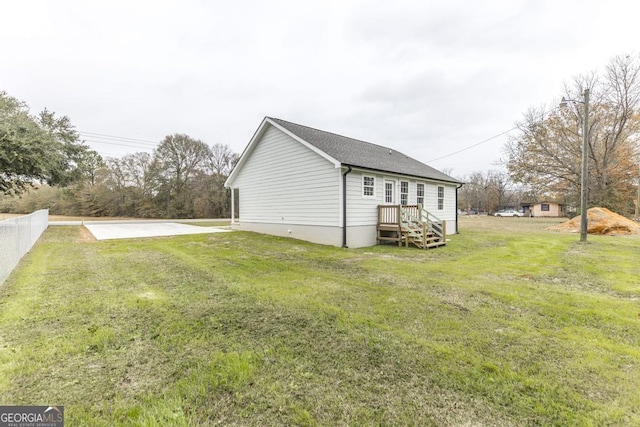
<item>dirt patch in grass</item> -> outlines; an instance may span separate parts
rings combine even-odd
[[[640,235],[640,226],[635,222],[605,208],[595,207],[587,210],[587,229],[589,234],[608,235]],[[560,224],[550,227],[549,230],[563,232],[580,233],[581,216],[577,216],[570,220]]]
[[[81,242],[93,242],[97,241],[93,235],[86,227],[82,226],[78,237],[78,241]]]

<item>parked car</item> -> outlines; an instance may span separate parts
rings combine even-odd
[[[494,216],[499,217],[522,217],[525,215],[524,214],[518,211],[512,209],[509,209],[505,210],[501,210],[494,213]]]

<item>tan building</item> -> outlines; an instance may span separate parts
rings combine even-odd
[[[566,216],[566,210],[564,205],[553,202],[546,201],[542,202],[534,203],[524,207],[525,216],[542,217],[562,217]]]

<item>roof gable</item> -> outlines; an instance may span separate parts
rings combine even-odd
[[[267,119],[282,127],[297,139],[302,140],[346,166],[351,166],[374,170],[455,183],[461,182],[425,164],[402,153],[386,147],[351,138],[274,118],[268,117]]]
[[[269,117],[265,117],[252,137],[249,143],[242,152],[239,160],[227,178],[224,185],[227,187],[233,186],[233,182],[240,171],[269,127],[272,127],[287,135],[313,152],[329,161],[331,163],[337,168],[341,166],[340,162],[318,148],[310,144],[306,141],[282,126]]]

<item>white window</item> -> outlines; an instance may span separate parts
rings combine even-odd
[[[423,183],[418,183],[417,186],[417,204],[419,204],[423,206],[424,208],[424,192],[425,188]]]
[[[406,181],[400,181],[400,204],[403,205],[407,205],[408,203],[409,183]]]
[[[444,186],[438,186],[437,189],[437,193],[438,197],[437,201],[438,205],[438,210],[444,210],[444,200],[445,190]]]
[[[374,198],[375,196],[375,178],[372,176],[363,176],[362,187],[362,196],[366,198]]]

